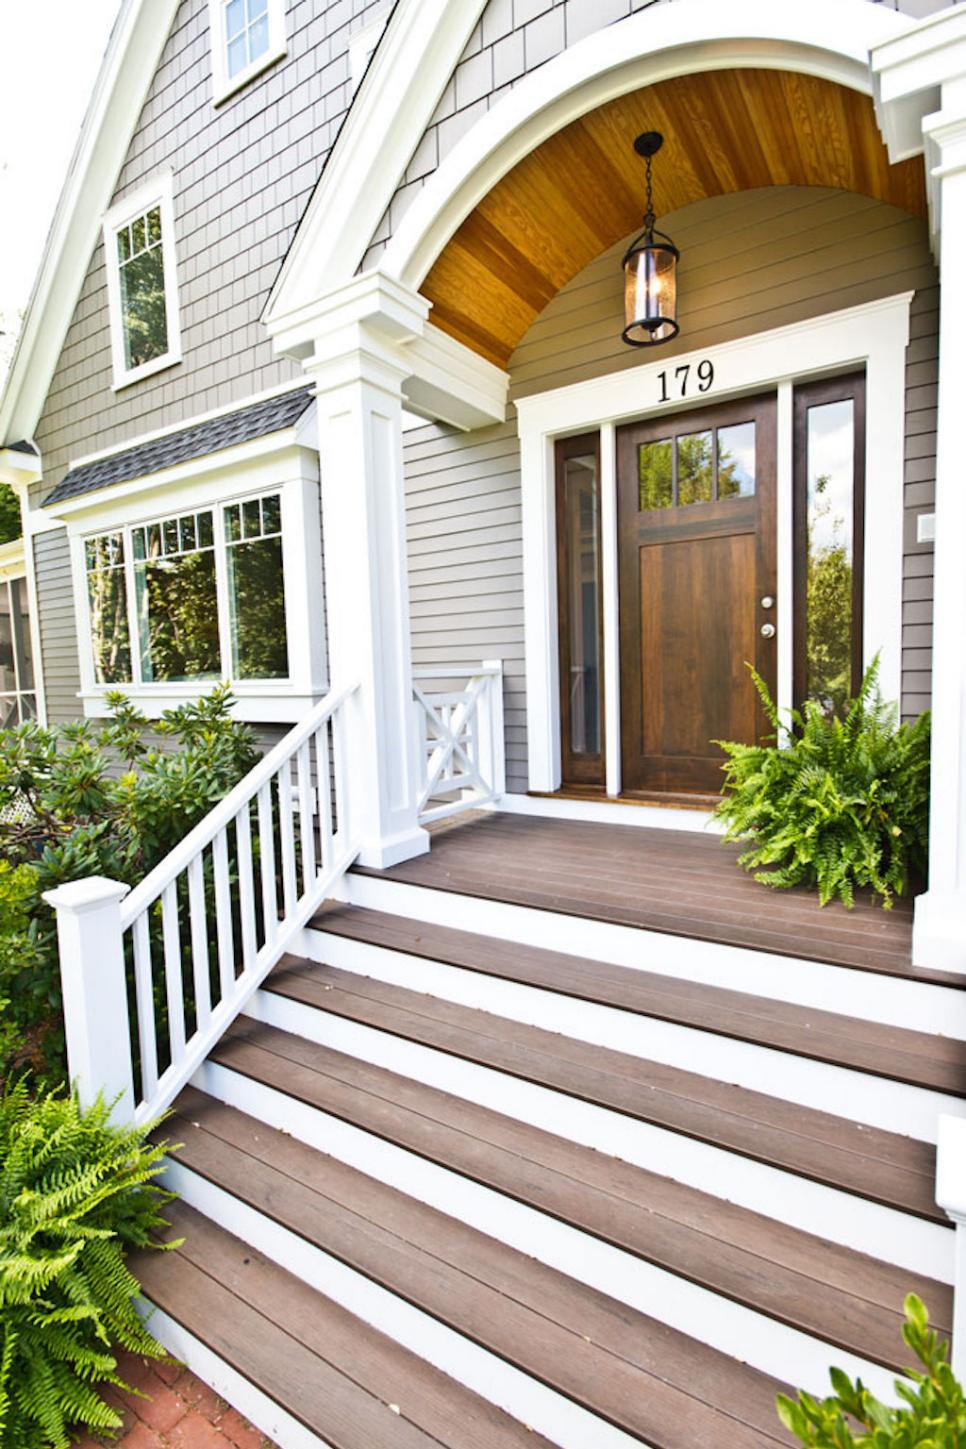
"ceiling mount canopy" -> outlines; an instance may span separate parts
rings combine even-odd
[[[652,160],[664,144],[663,135],[658,131],[651,130],[638,135],[633,144],[635,152],[646,160],[646,207],[643,230],[634,240],[623,257],[625,324],[622,334],[624,342],[632,346],[651,346],[673,339],[680,330],[676,317],[677,295],[677,269],[680,253],[666,234],[657,230],[653,199]]]

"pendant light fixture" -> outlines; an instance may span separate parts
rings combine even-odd
[[[646,209],[643,232],[632,242],[622,261],[625,279],[625,324],[622,334],[623,340],[630,346],[650,346],[673,339],[680,330],[676,319],[678,250],[669,237],[656,229],[652,192],[652,160],[663,144],[662,133],[651,131],[638,136],[633,148],[646,162]]]

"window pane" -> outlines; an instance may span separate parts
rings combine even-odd
[[[132,530],[132,542],[133,556],[136,560],[145,558],[146,544],[145,530],[139,527]]]
[[[819,702],[827,711],[839,710],[851,694],[852,654],[854,439],[853,400],[846,399],[809,408],[807,413],[806,634],[806,676],[808,697]]]
[[[20,690],[32,690],[34,683],[31,634],[30,634],[27,587],[25,578],[19,578],[11,581],[13,640]]]
[[[179,550],[179,539],[178,524],[176,519],[164,521],[162,525],[164,542],[164,554],[176,554]]]
[[[267,0],[247,0],[247,9],[248,21],[250,23],[267,12]]]
[[[717,429],[718,469],[718,498],[733,496],[750,497],[755,493],[755,423],[751,421]]]
[[[711,501],[713,495],[712,435],[710,431],[681,436],[676,440],[678,465],[678,504],[683,505]]]
[[[144,250],[145,246],[145,219],[143,216],[136,219],[132,225],[132,252],[136,254]]]
[[[161,238],[161,216],[160,207],[155,207],[148,213],[147,222],[147,237],[149,245],[154,245],[160,242]]]
[[[288,661],[281,537],[236,544],[226,551],[229,590],[233,677],[241,679],[279,679],[288,677]]]
[[[261,501],[262,512],[263,533],[270,534],[280,532],[281,528],[280,494],[263,497]]]
[[[106,561],[110,558],[122,559],[123,553],[119,535],[100,537],[88,543],[88,560],[93,555],[97,564],[87,574],[88,597],[95,679],[98,684],[131,682],[131,658],[124,569],[120,564],[109,566]]]
[[[149,557],[154,558],[159,557],[162,551],[161,542],[161,526],[158,522],[148,525],[148,551]]]
[[[229,77],[233,77],[245,68],[247,61],[246,35],[242,33],[237,39],[231,41],[228,46],[228,69]]]
[[[261,524],[259,499],[245,501],[242,506],[243,524],[243,531],[246,539],[257,538],[261,535]]]
[[[263,15],[253,22],[249,31],[249,57],[252,62],[267,51],[269,38],[267,15]]]
[[[164,284],[163,245],[159,245],[134,257],[120,268],[120,294],[126,365],[130,370],[163,355],[168,351],[168,342]]]
[[[180,542],[182,551],[193,551],[196,546],[196,534],[195,519],[193,514],[180,518]]]
[[[639,449],[639,473],[640,495],[639,507],[641,511],[671,507],[673,500],[673,478],[672,445],[670,440],[644,444]]]
[[[7,694],[16,691],[16,678],[14,662],[13,631],[13,624],[10,593],[7,584],[0,582],[0,693]]]
[[[129,227],[123,227],[117,234],[118,258],[121,263],[125,261],[131,256],[131,248],[130,231]]]
[[[241,512],[239,503],[224,507],[224,518],[225,538],[227,542],[231,543],[239,541],[241,537]]]
[[[211,548],[214,542],[213,531],[213,515],[211,511],[206,511],[197,515],[197,536],[199,548]]]
[[[230,0],[226,7],[226,33],[229,40],[239,35],[245,26],[245,7],[244,0]]]
[[[569,651],[570,749],[573,754],[598,754],[601,749],[599,627],[599,526],[596,457],[590,455],[566,460],[564,477],[564,523],[569,573]]]
[[[221,671],[220,664],[214,551],[206,550],[134,564],[142,676],[144,682],[197,680],[219,678]]]

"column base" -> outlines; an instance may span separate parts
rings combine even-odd
[[[914,905],[912,956],[914,966],[966,974],[966,893],[928,891],[916,898]]]
[[[428,852],[430,848],[430,835],[423,827],[417,826],[410,830],[375,841],[366,842],[361,848],[358,859],[359,864],[369,868],[383,870],[407,860]]]

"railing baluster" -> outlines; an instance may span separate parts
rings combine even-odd
[[[280,825],[280,845],[284,908],[286,917],[294,912],[297,899],[296,857],[292,795],[292,773],[290,760],[285,760],[277,773]]]
[[[204,855],[199,853],[188,865],[188,894],[193,977],[195,996],[197,1030],[204,1031],[209,1027],[211,1016],[211,991],[207,917],[204,882]]]
[[[349,809],[346,780],[346,751],[344,734],[345,726],[345,716],[341,711],[332,716],[332,727],[336,816],[337,839],[340,849],[344,849],[348,837]]]
[[[238,865],[238,890],[241,925],[243,969],[247,971],[253,964],[257,950],[252,853],[250,808],[247,803],[239,811],[235,818]]]
[[[274,940],[278,930],[278,916],[276,874],[276,858],[271,783],[267,782],[258,790],[258,832],[263,911],[263,930],[266,943]]]
[[[297,755],[299,791],[299,825],[302,856],[302,874],[303,892],[308,891],[314,882],[316,853],[315,848],[313,798],[311,775],[311,761],[308,740],[299,747]]]
[[[214,871],[216,922],[221,1000],[225,1001],[231,996],[235,981],[234,937],[232,916],[226,828],[221,828],[213,839],[212,852]]]
[[[331,776],[328,725],[327,721],[315,733],[317,785],[319,805],[320,855],[320,866],[324,871],[332,862],[332,780]]]
[[[165,886],[161,894],[164,973],[168,1014],[168,1029],[172,1065],[176,1064],[185,1053],[185,1020],[182,964],[176,879]]]
[[[143,1100],[150,1100],[157,1088],[158,1076],[156,1030],[148,912],[142,912],[134,922],[132,937],[137,1018],[142,1094]]]

